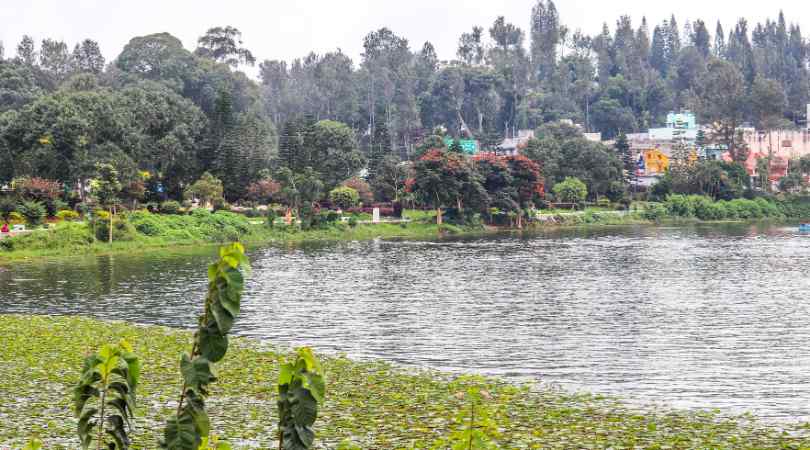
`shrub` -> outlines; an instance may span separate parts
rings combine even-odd
[[[44,201],[44,205],[46,209],[48,217],[54,217],[58,211],[65,210],[69,209],[69,205],[65,202],[60,199],[49,199]]]
[[[332,204],[342,209],[348,209],[357,205],[360,199],[358,191],[350,187],[343,186],[336,188],[329,193],[329,198]]]
[[[113,241],[131,241],[135,240],[137,236],[135,227],[125,218],[121,216],[117,216],[113,222],[113,231],[112,235]],[[105,242],[109,241],[109,217],[105,218],[97,218],[94,223],[95,236],[97,240]]]
[[[80,202],[75,205],[74,209],[81,215],[86,215],[89,210],[90,212],[90,210],[89,206],[85,203],[84,202]]]
[[[160,204],[160,213],[165,214],[169,214],[173,215],[180,214],[181,210],[181,205],[178,201],[170,200],[164,202]]]
[[[218,198],[214,200],[213,200],[212,204],[214,212],[221,211],[230,211],[231,207],[231,205],[222,198]]]
[[[678,194],[674,194],[667,197],[665,205],[669,215],[680,217],[693,217],[695,212],[694,209],[693,204],[686,196]]]
[[[17,207],[17,202],[11,198],[7,197],[3,197],[5,198],[0,198],[0,218],[4,221],[8,221],[11,213],[16,211]]]
[[[360,202],[364,204],[369,204],[373,202],[374,198],[373,193],[369,184],[358,177],[355,177],[350,179],[343,182],[342,185],[344,187],[348,187],[354,189],[358,193]]]
[[[0,249],[10,251],[23,249],[30,250],[41,250],[54,249],[73,248],[80,250],[93,243],[94,239],[87,225],[67,222],[51,228],[43,232],[23,234],[16,236],[0,240]]]
[[[59,220],[66,221],[74,221],[79,219],[79,214],[72,210],[60,210],[55,215]]]
[[[41,202],[33,201],[24,201],[18,207],[18,211],[25,219],[30,226],[37,226],[42,223],[46,216],[46,208]]]
[[[357,226],[358,224],[358,222],[356,218],[354,217],[350,217],[348,221],[348,225],[353,228]]]
[[[667,208],[663,205],[659,203],[655,203],[653,204],[647,205],[642,213],[644,219],[656,222],[660,222],[664,218],[667,216],[668,212]]]
[[[266,221],[266,225],[271,228],[273,227],[276,219],[277,219],[278,215],[274,209],[270,208],[267,209]]]
[[[25,223],[25,219],[19,212],[15,211],[12,211],[8,216],[8,222],[12,224],[21,224]]]
[[[249,218],[253,218],[262,217],[263,215],[261,211],[256,208],[252,208],[245,211],[244,210],[244,215]]]

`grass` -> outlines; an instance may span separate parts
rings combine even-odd
[[[493,425],[486,431],[499,449],[546,448],[715,448],[809,448],[810,440],[800,434],[784,432],[759,423],[749,417],[722,418],[711,412],[695,413],[650,409],[642,411],[627,407],[613,399],[519,386],[490,378],[460,377],[429,371],[401,369],[382,362],[360,362],[341,357],[322,357],[327,377],[327,399],[316,423],[317,448],[333,448],[347,439],[363,449],[404,449],[449,448],[443,439],[464,426],[464,412],[470,408],[461,395],[470,385],[488,391],[482,408],[488,409]],[[0,335],[5,338],[0,350],[0,448],[19,448],[31,437],[39,437],[48,449],[76,448],[75,422],[71,410],[71,386],[77,381],[83,357],[102,344],[124,338],[133,344],[144,365],[138,396],[134,448],[155,449],[165,420],[174,411],[179,390],[178,356],[189,348],[190,332],[75,317],[0,315]],[[209,405],[214,433],[240,448],[274,448],[276,430],[276,383],[278,361],[287,354],[245,339],[234,339],[225,360],[217,366],[218,382],[214,383]]]
[[[465,229],[449,226],[440,227],[428,222],[430,213],[410,211],[405,215],[413,221],[402,224],[361,224],[351,227],[346,224],[338,224],[323,228],[304,231],[284,226],[268,227],[262,223],[250,223],[264,220],[260,218],[252,219],[236,214],[219,212],[213,214],[199,210],[189,215],[158,215],[141,212],[132,213],[128,221],[132,226],[124,230],[115,230],[113,243],[109,244],[101,240],[93,239],[91,228],[86,224],[65,222],[17,237],[0,240],[0,263],[42,257],[71,257],[77,254],[89,254],[134,253],[160,249],[169,247],[211,245],[238,240],[248,245],[271,245],[312,241],[340,241],[369,240],[378,238],[395,239],[436,239],[440,234],[481,233],[481,229]],[[101,231],[98,236],[105,239],[106,232]]]

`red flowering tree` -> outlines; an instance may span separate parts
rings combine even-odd
[[[251,183],[247,188],[247,197],[251,200],[264,204],[269,204],[276,198],[281,190],[281,184],[273,179],[267,178]]]
[[[371,188],[369,184],[363,180],[357,177],[353,177],[345,181],[340,185],[351,188],[357,191],[359,195],[360,201],[365,205],[370,205],[374,200],[374,196]]]
[[[34,177],[27,177],[14,180],[13,185],[14,189],[19,196],[27,200],[33,200],[43,202],[51,201],[59,198],[62,192],[62,184],[58,181]]]
[[[406,186],[408,190],[414,192],[424,204],[429,205],[437,211],[437,224],[442,224],[442,208],[453,206],[462,214],[466,205],[473,207],[482,205],[487,203],[487,196],[482,184],[480,177],[469,160],[462,154],[452,153],[437,149],[433,149],[426,152],[414,165],[414,177],[412,182],[409,180]]]

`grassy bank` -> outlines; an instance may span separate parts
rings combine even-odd
[[[448,224],[437,226],[432,211],[406,211],[407,223],[363,223],[362,219],[352,224],[337,222],[319,225],[308,230],[301,230],[294,226],[289,227],[278,222],[273,228],[265,225],[262,218],[252,218],[228,212],[211,213],[204,210],[194,210],[190,215],[158,215],[140,211],[132,213],[114,227],[114,243],[106,243],[106,228],[98,229],[86,224],[65,222],[57,224],[46,230],[37,230],[25,235],[0,240],[0,264],[22,259],[45,257],[67,257],[92,254],[130,253],[186,246],[212,245],[239,240],[248,245],[271,245],[317,241],[354,241],[376,239],[399,239],[426,240],[449,235],[477,235],[514,229],[477,226],[460,227]],[[779,202],[762,199],[752,200],[739,199],[727,202],[722,201],[714,202],[704,196],[672,196],[665,202],[634,205],[632,212],[590,208],[584,211],[544,210],[527,226],[527,230],[560,227],[635,225],[652,224],[690,224],[700,222],[759,221],[765,220],[780,222],[810,219],[810,202]]]
[[[334,448],[347,438],[363,449],[432,448],[449,448],[441,440],[464,427],[464,412],[470,408],[461,395],[469,386],[483,387],[489,394],[483,404],[492,418],[486,432],[500,449],[543,448],[808,448],[810,439],[792,436],[747,418],[722,419],[710,413],[635,410],[609,399],[521,387],[491,379],[467,377],[457,378],[428,371],[404,370],[380,362],[359,362],[340,357],[323,357],[327,378],[327,401],[316,424],[318,448]],[[0,448],[19,448],[31,436],[38,436],[48,449],[77,448],[70,390],[78,377],[83,357],[102,343],[125,338],[132,343],[144,364],[139,391],[134,448],[156,448],[163,421],[172,412],[179,387],[178,361],[180,353],[189,347],[189,333],[162,328],[103,322],[86,318],[0,315],[0,335],[5,338],[0,350]],[[275,388],[278,360],[285,355],[248,340],[236,339],[217,373],[221,381],[214,384],[210,405],[213,430],[239,448],[269,448],[276,435]]]
[[[137,211],[118,223],[125,224],[114,228],[114,239],[112,245],[105,242],[106,228],[94,230],[90,224],[63,222],[42,230],[35,230],[30,233],[0,240],[0,263],[23,259],[42,257],[68,257],[78,255],[140,252],[170,247],[212,245],[238,240],[248,245],[269,245],[310,241],[343,241],[368,240],[377,238],[434,239],[442,234],[481,233],[481,228],[463,228],[446,225],[439,227],[424,219],[422,212],[410,212],[414,220],[408,223],[394,224],[386,223],[349,225],[345,223],[335,223],[305,231],[279,224],[272,228],[265,225],[262,218],[251,219],[242,215],[225,212],[210,213],[201,209],[189,215],[160,215]]]

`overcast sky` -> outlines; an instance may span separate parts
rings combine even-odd
[[[426,39],[433,42],[441,59],[453,59],[459,35],[474,25],[489,26],[499,14],[526,30],[534,0],[308,0],[0,0],[0,39],[10,57],[23,34],[32,35],[38,43],[44,36],[64,40],[71,46],[81,39],[90,38],[98,41],[108,61],[118,55],[125,44],[134,36],[166,31],[180,38],[188,49],[193,49],[196,38],[211,26],[232,25],[242,30],[245,44],[259,60],[270,59],[290,60],[313,51],[321,53],[339,48],[357,61],[362,50],[362,39],[369,31],[386,26],[410,41],[412,48],[418,49]],[[754,23],[777,15],[782,8],[788,20],[800,24],[806,36],[810,36],[810,2],[803,0],[777,0],[769,2],[736,0],[682,0],[670,2],[638,0],[557,0],[557,6],[563,23],[573,30],[580,29],[591,34],[598,32],[605,21],[613,28],[618,17],[623,14],[631,14],[635,27],[645,15],[652,26],[675,13],[681,27],[687,19],[702,18],[708,22],[710,31],[714,33],[715,23],[719,18],[727,30],[741,15]]]

